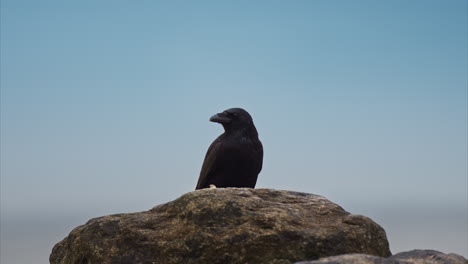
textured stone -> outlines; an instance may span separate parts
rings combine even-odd
[[[348,254],[324,258],[314,261],[308,261],[298,262],[295,264],[468,264],[468,261],[462,256],[455,254],[446,254],[433,250],[411,250],[413,251],[402,252],[394,255],[388,258],[379,257],[362,254]]]
[[[350,214],[339,206],[320,196],[303,193],[266,189],[225,188],[221,189],[203,189],[188,193],[173,201],[143,212],[113,215],[92,219],[87,223],[74,229],[67,237],[53,248],[49,261],[53,264],[93,264],[156,263],[169,264],[184,263],[188,264],[203,263],[243,264],[248,263],[271,263],[284,264],[302,260],[311,260],[329,256],[351,253],[360,253],[386,257],[391,255],[385,232],[381,227],[367,217]]]

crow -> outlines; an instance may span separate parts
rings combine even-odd
[[[196,189],[200,189],[212,187],[243,187],[254,188],[256,184],[257,178],[262,168],[263,156],[263,147],[258,137],[258,134],[253,122],[252,118],[248,112],[240,108],[232,108],[220,113],[213,115],[209,120],[212,122],[220,123],[224,128],[225,132],[218,137],[210,146],[206,154],[201,170]]]

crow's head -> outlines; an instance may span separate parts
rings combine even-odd
[[[210,121],[215,122],[222,124],[226,132],[237,130],[242,130],[248,128],[254,127],[253,123],[252,118],[248,112],[243,109],[239,108],[231,108],[220,113],[213,115],[210,119]]]

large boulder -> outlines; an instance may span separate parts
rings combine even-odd
[[[394,255],[388,258],[373,256],[362,254],[349,254],[331,257],[324,258],[314,261],[297,262],[296,264],[468,264],[468,261],[463,257],[459,255],[451,253],[452,254],[445,254],[441,252],[433,250],[411,250],[413,251],[402,252]]]
[[[387,257],[391,255],[385,231],[369,218],[348,213],[341,207],[318,195],[287,191],[280,191],[268,189],[224,188],[222,189],[204,189],[188,193],[173,201],[143,212],[105,216],[93,219],[87,223],[74,229],[67,238],[55,245],[50,258],[51,264],[92,264],[157,263],[170,264],[221,263],[225,264],[246,263],[292,263],[297,261],[318,259],[324,257],[352,253],[359,253]]]

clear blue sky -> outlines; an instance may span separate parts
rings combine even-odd
[[[17,217],[37,212],[59,215],[79,211],[97,215],[144,210],[194,189],[206,150],[213,139],[223,131],[220,125],[208,122],[210,115],[231,107],[244,107],[253,116],[265,149],[264,167],[256,187],[295,190],[323,195],[347,209],[365,207],[388,207],[467,208],[467,172],[467,0],[327,1],[43,1],[1,0],[1,208],[3,217]]]

